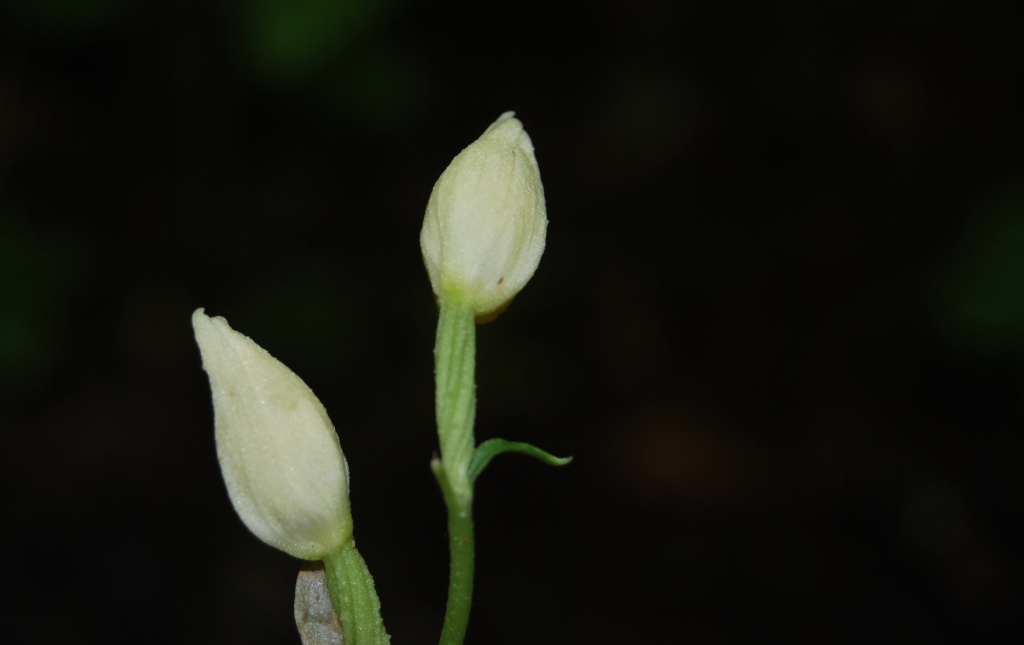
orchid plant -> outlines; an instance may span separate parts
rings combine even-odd
[[[436,419],[440,450],[430,463],[448,510],[450,573],[447,607],[440,640],[441,645],[463,644],[469,619],[474,575],[473,488],[478,477],[494,456],[507,452],[521,452],[556,466],[569,463],[529,444],[493,438],[477,445],[474,437],[475,396],[475,326],[498,316],[534,274],[544,249],[547,221],[544,194],[532,142],[513,112],[507,112],[491,125],[480,138],[457,155],[438,180],[429,198],[420,238],[423,258],[440,309],[435,348]],[[316,602],[317,585],[298,580],[295,616],[305,644],[385,645],[390,641],[381,616],[381,607],[369,569],[355,546],[349,496],[349,470],[336,433],[323,405],[299,377],[245,335],[233,330],[224,318],[209,318],[201,308],[193,314],[193,328],[212,391],[216,448],[228,494],[236,511],[247,527],[264,542],[302,560],[321,561],[330,600],[324,630],[303,625]]]

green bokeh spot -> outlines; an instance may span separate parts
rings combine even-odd
[[[0,204],[0,399],[18,394],[29,388],[47,373],[54,361],[58,350],[61,315],[68,293],[80,268],[64,242],[19,223]]]
[[[274,79],[283,79],[306,76],[316,71],[347,48],[355,37],[375,16],[380,5],[370,0],[255,0],[241,5],[246,15],[247,33],[252,59],[258,71]]]
[[[947,315],[952,326],[962,341],[975,349],[983,351],[1011,351],[1024,349],[1024,189],[992,201],[983,209],[976,229],[969,235],[965,251],[955,269],[945,297]]]

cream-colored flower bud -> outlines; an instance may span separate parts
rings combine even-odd
[[[420,238],[423,255],[433,289],[439,299],[458,298],[470,305],[478,317],[503,309],[534,274],[544,249],[547,222],[544,194],[532,142],[513,112],[506,112],[486,130],[481,137],[457,155],[435,184],[428,203]]]
[[[353,535],[349,503],[347,465],[334,428],[321,402],[298,376],[247,337],[233,330],[223,317],[209,318],[198,308],[191,320],[211,387],[214,407],[216,448],[228,494],[239,516],[250,530],[264,542],[298,558],[318,561],[341,545]]]

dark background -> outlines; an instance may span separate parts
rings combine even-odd
[[[303,376],[329,409],[350,462],[357,541],[377,580],[386,623],[397,645],[437,642],[446,591],[447,559],[443,505],[427,465],[434,446],[432,360],[435,308],[417,245],[421,218],[432,184],[450,160],[504,110],[515,109],[534,141],[549,203],[548,247],[535,278],[497,322],[478,329],[479,436],[531,441],[577,460],[561,471],[513,456],[496,461],[478,485],[478,585],[468,643],[1019,643],[1024,630],[1021,548],[1024,537],[1024,100],[1024,11],[1014,2],[547,2],[6,0],[0,9],[0,402],[4,643],[299,643],[290,615],[296,563],[250,536],[229,504],[216,466],[208,386],[188,324],[195,307],[223,316]]]

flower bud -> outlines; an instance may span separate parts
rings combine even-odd
[[[424,259],[434,292],[439,299],[458,298],[470,306],[478,318],[502,310],[534,274],[544,249],[547,222],[544,194],[532,142],[513,112],[506,112],[486,130],[481,137],[457,155],[435,184],[428,203],[420,238]]]
[[[223,317],[209,318],[198,308],[192,318],[195,335],[210,382],[214,409],[216,448],[224,480],[234,508],[248,528],[265,543],[301,559],[318,560],[339,547],[352,536],[352,523],[349,505],[347,465],[334,428],[321,402],[298,376],[247,337],[233,330]]]

